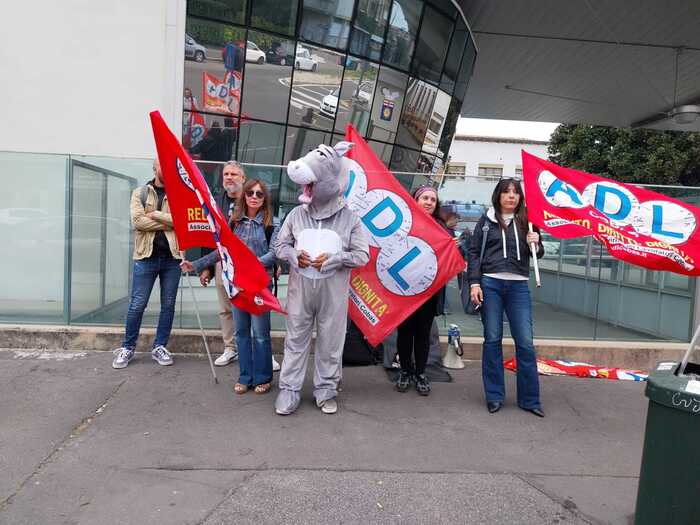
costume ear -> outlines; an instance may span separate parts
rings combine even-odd
[[[351,150],[354,145],[354,143],[345,141],[341,141],[336,144],[333,148],[335,150],[339,157],[343,157],[347,152]]]

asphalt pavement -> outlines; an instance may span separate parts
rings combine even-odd
[[[540,419],[515,407],[515,376],[507,375],[508,399],[502,412],[488,415],[482,397],[479,362],[470,362],[464,370],[453,372],[454,382],[434,384],[431,396],[395,392],[380,367],[345,368],[338,414],[324,416],[313,403],[307,380],[301,407],[293,416],[280,417],[273,410],[275,391],[266,395],[234,395],[231,390],[237,365],[219,369],[220,384],[214,384],[205,358],[177,356],[174,367],[160,367],[143,353],[121,372],[111,369],[111,354],[87,351],[78,353],[0,350],[0,518],[1,524],[112,524],[335,523],[424,523],[531,524],[628,523],[634,509],[646,410],[643,384],[563,377],[541,378],[543,405],[548,417]]]

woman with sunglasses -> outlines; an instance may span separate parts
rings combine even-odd
[[[413,381],[418,394],[428,396],[431,390],[430,382],[425,374],[425,370],[430,348],[430,333],[434,317],[443,313],[444,307],[445,290],[443,287],[426,301],[397,327],[397,348],[400,362],[401,370],[395,386],[399,392],[406,392],[409,388]],[[437,191],[433,186],[426,185],[416,188],[413,193],[413,197],[421,208],[446,230],[446,226],[440,216],[440,207]]]
[[[502,346],[503,328],[503,312],[507,315],[511,333],[515,342],[517,366],[517,400],[519,408],[544,418],[539,395],[539,385],[535,351],[533,343],[532,308],[528,284],[530,268],[531,244],[537,244],[537,258],[544,256],[544,250],[538,230],[529,233],[527,213],[522,189],[519,182],[513,179],[504,179],[498,183],[492,195],[492,206],[478,222],[474,229],[468,253],[468,276],[471,302],[482,306],[481,313],[484,331],[482,374],[488,411],[493,414],[501,409],[505,398],[505,388]]]
[[[254,315],[232,306],[235,325],[235,335],[239,356],[240,374],[238,382],[234,386],[234,391],[238,394],[244,394],[251,388],[260,395],[270,391],[273,371],[272,366],[272,354],[270,330],[270,311],[260,315]],[[272,248],[278,233],[279,227],[273,225],[269,194],[265,185],[260,179],[249,179],[244,185],[238,199],[231,221],[232,230],[258,258],[259,262],[271,273],[276,259]],[[187,262],[181,265],[184,271],[200,271],[219,260],[218,250],[207,255],[191,263]]]

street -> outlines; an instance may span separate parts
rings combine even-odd
[[[177,356],[174,367],[158,367],[147,354],[141,354],[123,371],[111,369],[111,353],[86,351],[81,354],[0,350],[0,472],[0,522],[5,525],[78,524],[369,523],[581,524],[586,523],[626,524],[634,509],[646,410],[643,384],[564,377],[541,377],[545,420],[522,411],[514,405],[515,377],[507,374],[508,395],[504,409],[496,415],[487,414],[482,397],[479,362],[469,362],[463,371],[453,371],[454,383],[434,383],[432,395],[422,399],[414,392],[396,393],[381,367],[344,368],[338,415],[324,415],[313,405],[308,380],[298,413],[284,418],[273,413],[275,394],[235,396],[231,390],[237,366],[219,369],[220,384],[214,385],[205,358]]]

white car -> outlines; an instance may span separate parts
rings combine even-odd
[[[254,43],[250,41],[247,41],[246,56],[246,62],[253,62],[259,64],[264,64],[266,61],[266,57],[264,52]]]
[[[299,48],[297,51],[295,61],[295,68],[301,70],[305,70],[315,72],[318,67],[318,61],[312,57],[310,51],[305,48]]]
[[[334,118],[336,113],[339,97],[339,88],[336,88],[323,98],[320,104],[320,112],[321,114],[330,118]]]

